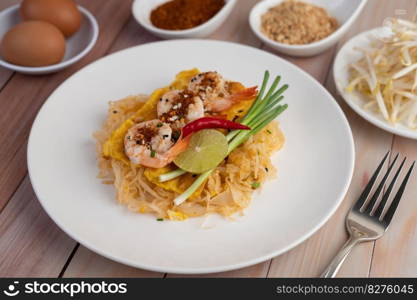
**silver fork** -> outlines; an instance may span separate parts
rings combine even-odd
[[[346,258],[355,245],[362,242],[375,240],[381,237],[387,229],[398,206],[414,166],[415,162],[411,165],[390,205],[386,204],[405,162],[406,158],[404,158],[378,205],[377,201],[383,189],[389,175],[399,155],[397,154],[369,201],[366,201],[390,152],[388,152],[384,157],[372,176],[359,198],[351,209],[346,218],[346,226],[350,237],[320,277],[331,278],[335,276]],[[382,213],[386,210],[385,214]]]

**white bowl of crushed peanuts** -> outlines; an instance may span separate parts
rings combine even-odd
[[[264,0],[255,5],[251,11],[249,18],[249,23],[255,35],[267,45],[273,49],[288,55],[297,56],[312,56],[320,53],[324,51],[337,43],[341,37],[345,34],[357,18],[368,0],[306,0],[302,1],[286,0]]]

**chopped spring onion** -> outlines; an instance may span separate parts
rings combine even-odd
[[[266,70],[262,85],[259,93],[248,112],[242,119],[240,123],[249,126],[252,130],[235,130],[231,132],[226,136],[229,143],[228,148],[228,154],[242,144],[251,136],[259,132],[279,115],[288,108],[288,104],[280,105],[279,103],[284,97],[280,95],[288,88],[288,85],[284,85],[277,91],[275,91],[278,86],[280,79],[279,75],[273,82],[265,96],[263,97],[269,78],[269,72]],[[175,205],[179,205],[188,199],[206,180],[210,175],[214,169],[212,169],[199,175],[190,187],[175,199],[174,200]],[[159,176],[160,181],[164,181],[172,179],[185,173],[183,170],[176,170]]]
[[[259,183],[261,182],[253,182],[251,185],[253,189],[255,189],[259,188],[261,184]]]

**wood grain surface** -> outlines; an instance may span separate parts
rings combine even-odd
[[[87,64],[103,56],[130,47],[160,40],[140,28],[131,15],[132,0],[79,0],[78,3],[92,12],[98,20],[100,28],[99,40],[93,50],[81,61],[65,70],[55,74],[39,76],[30,76],[19,74],[0,68],[0,122],[0,276],[15,277],[25,276],[56,277],[184,277],[184,275],[158,273],[134,268],[111,261],[91,251],[74,241],[58,228],[42,209],[34,194],[27,174],[26,155],[27,138],[33,121],[39,109],[54,89],[72,74]],[[368,123],[351,110],[336,93],[331,70],[333,60],[338,50],[348,39],[360,32],[381,25],[386,17],[405,12],[407,16],[413,15],[417,5],[417,0],[369,0],[362,14],[346,35],[336,46],[317,56],[306,58],[294,58],[275,53],[258,40],[252,33],[248,24],[248,13],[258,0],[240,0],[223,26],[208,38],[245,44],[265,50],[290,61],[312,75],[333,94],[347,116],[354,136],[356,155],[355,169],[351,186],[341,206],[328,222],[309,239],[290,251],[269,261],[239,270],[198,276],[204,277],[315,277],[319,275],[348,237],[344,225],[345,215],[359,194],[378,162],[386,151],[399,152],[407,156],[409,161],[417,159],[417,142],[387,133]],[[417,182],[412,180],[389,230],[379,241],[362,244],[355,248],[343,266],[338,276],[390,277],[401,276],[417,277]],[[1,0],[0,10],[20,2],[16,0]]]

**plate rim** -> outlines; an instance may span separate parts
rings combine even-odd
[[[380,119],[374,114],[361,108],[344,89],[341,85],[340,81],[338,81],[336,77],[342,72],[337,72],[337,67],[340,71],[347,66],[341,65],[341,61],[348,51],[353,50],[352,47],[356,45],[354,42],[359,39],[369,35],[383,31],[385,27],[376,27],[369,30],[360,33],[354,36],[344,43],[344,44],[338,52],[334,60],[333,68],[333,78],[338,93],[343,99],[345,103],[360,116],[368,122],[381,129],[392,134],[411,139],[417,139],[417,130],[414,131],[405,127],[401,128],[395,127],[391,125],[386,121]]]
[[[70,237],[88,249],[100,255],[113,261],[137,268],[156,272],[176,274],[209,274],[234,270],[254,265],[271,259],[289,251],[308,239],[322,227],[334,214],[344,199],[346,195],[352,179],[355,162],[355,149],[352,131],[349,123],[343,111],[337,102],[327,89],[322,86],[314,77],[296,65],[282,58],[262,49],[227,41],[196,39],[188,39],[186,40],[168,40],[152,42],[123,49],[98,59],[85,66],[73,74],[60,84],[47,98],[38,112],[32,125],[28,141],[27,152],[27,162],[29,178],[36,196],[42,207],[47,214],[61,230]],[[138,48],[151,47],[157,44],[175,44],[178,43],[201,43],[216,44],[219,46],[228,46],[245,48],[271,57],[304,74],[306,78],[311,81],[313,85],[320,89],[329,97],[335,101],[329,101],[329,105],[333,105],[335,110],[337,111],[347,133],[350,157],[348,174],[343,187],[339,192],[337,199],[328,212],[319,222],[305,233],[286,246],[278,250],[272,251],[264,255],[248,260],[242,262],[214,267],[191,268],[177,267],[162,267],[150,265],[111,255],[97,247],[84,240],[77,238],[75,234],[66,229],[61,223],[49,210],[45,201],[42,199],[39,187],[36,184],[32,174],[32,169],[33,151],[31,151],[33,143],[33,133],[37,130],[38,124],[43,113],[51,103],[50,99],[54,97],[58,90],[73,78],[77,77],[80,73],[92,68],[103,60],[116,55],[123,55],[123,52],[132,51]]]

